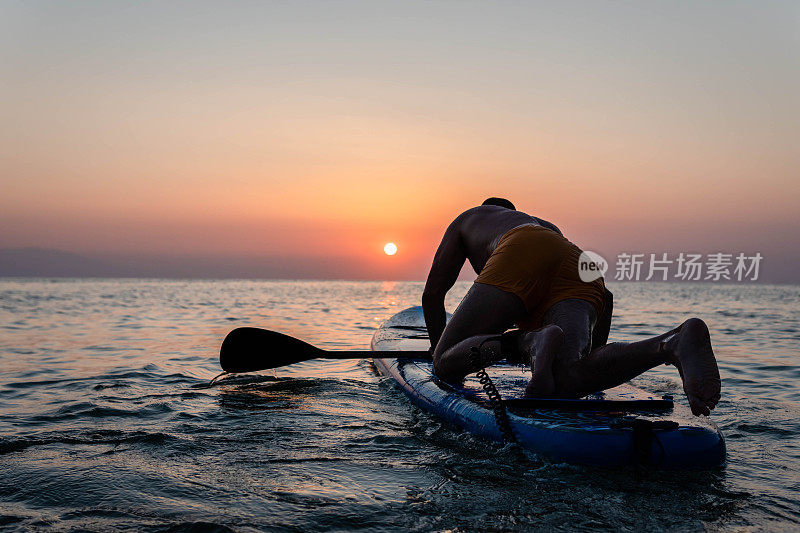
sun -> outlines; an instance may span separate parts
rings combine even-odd
[[[393,255],[398,251],[397,247],[394,243],[390,242],[384,246],[384,252],[389,256]]]

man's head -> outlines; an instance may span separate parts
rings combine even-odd
[[[515,210],[513,203],[508,200],[503,198],[492,197],[485,200],[481,205],[493,205],[503,207],[508,209]]]

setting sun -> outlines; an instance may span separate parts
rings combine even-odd
[[[397,247],[394,243],[390,242],[384,246],[384,252],[388,255],[394,255],[397,251]]]

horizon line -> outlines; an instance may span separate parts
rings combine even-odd
[[[231,277],[175,277],[163,276],[159,277],[145,276],[105,276],[101,277],[93,276],[30,276],[0,275],[0,280],[76,280],[138,280],[161,281],[246,281],[255,282],[259,281],[278,282],[351,282],[374,283],[425,283],[426,279],[393,279],[333,278],[271,278],[255,277],[251,278]],[[604,279],[605,282],[614,285],[657,284],[691,285],[758,286],[800,286],[798,282],[731,281],[687,280],[621,280]],[[472,283],[472,281],[459,279],[455,283]]]

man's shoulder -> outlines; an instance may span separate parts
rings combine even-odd
[[[490,206],[477,206],[465,210],[456,217],[456,220],[476,215],[487,211],[485,208]]]
[[[448,228],[449,231],[461,232],[464,231],[470,231],[470,228],[474,229],[475,224],[481,225],[481,221],[492,215],[483,208],[491,206],[478,206],[465,210],[453,219]]]
[[[450,225],[451,228],[458,228],[462,226],[469,221],[475,218],[481,214],[480,208],[485,206],[478,206],[466,210],[462,212],[454,218]]]

